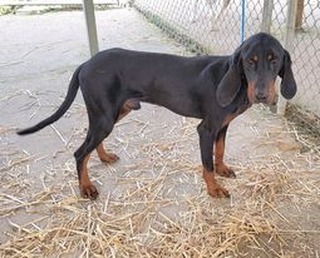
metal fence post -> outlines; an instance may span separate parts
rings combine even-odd
[[[285,41],[284,45],[287,51],[291,52],[293,48],[293,43],[295,35],[295,21],[296,17],[297,7],[298,0],[292,0],[288,1],[288,6],[286,24],[286,28]],[[279,97],[277,105],[277,113],[280,115],[284,115],[287,103],[287,102],[279,93]]]
[[[262,18],[261,31],[263,32],[270,33],[272,22],[272,14],[274,6],[274,0],[264,0],[263,9]]]
[[[241,44],[244,41],[245,37],[245,12],[246,4],[245,0],[241,0],[241,21],[240,36]]]
[[[83,0],[83,5],[86,22],[87,28],[88,38],[90,51],[91,57],[99,51],[97,36],[96,24],[95,20],[94,7],[93,0]]]
[[[301,29],[303,20],[304,4],[305,0],[298,0],[297,6],[297,10],[295,22],[295,28],[297,29]]]

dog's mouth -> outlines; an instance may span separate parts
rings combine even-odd
[[[255,104],[259,104],[259,103],[268,105],[272,105],[275,104],[275,95],[273,96],[267,96],[264,98],[263,99],[255,97],[251,103]]]

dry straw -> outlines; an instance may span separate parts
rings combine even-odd
[[[249,154],[250,161],[237,160],[232,164],[238,175],[237,179],[217,179],[230,190],[232,197],[228,200],[212,199],[207,195],[200,171],[199,160],[195,160],[193,152],[197,150],[197,136],[194,130],[195,120],[179,120],[163,137],[154,136],[162,127],[151,121],[145,122],[128,118],[118,125],[110,146],[119,150],[123,156],[130,155],[129,163],[104,167],[94,157],[90,167],[92,171],[91,175],[101,192],[100,198],[93,202],[79,198],[73,162],[71,158],[61,165],[49,165],[39,178],[41,183],[34,187],[29,166],[36,162],[37,158],[25,152],[7,149],[5,153],[5,162],[0,169],[1,173],[1,191],[0,196],[2,221],[7,225],[2,234],[3,241],[0,247],[1,257],[260,257],[320,257],[316,241],[320,236],[320,229],[309,225],[319,225],[319,220],[299,223],[299,219],[306,217],[306,213],[320,211],[314,207],[319,204],[319,157],[314,153],[300,153],[300,149],[294,148],[288,151],[275,151],[264,154]],[[257,134],[262,148],[277,149],[270,134],[270,130],[276,134],[281,131],[284,138],[297,135],[295,131],[284,131],[283,125],[266,129],[269,133],[261,132],[261,128],[257,128],[256,123],[252,123],[249,127]],[[83,131],[75,131],[68,141],[55,127],[54,132],[67,145],[74,140],[83,137]],[[126,126],[136,126],[140,134],[123,135]],[[140,142],[136,151],[130,149],[130,142]],[[10,132],[2,128],[0,132],[2,137],[10,137]],[[143,133],[148,140],[139,139]],[[273,121],[275,117],[266,117]]]

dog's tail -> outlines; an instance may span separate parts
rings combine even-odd
[[[75,70],[75,71],[70,82],[67,94],[64,100],[61,105],[56,112],[49,117],[35,125],[31,127],[24,129],[18,131],[17,134],[20,135],[24,135],[36,132],[53,123],[63,116],[68,109],[69,109],[75,98],[79,88],[80,84],[79,79],[79,75],[82,65]]]

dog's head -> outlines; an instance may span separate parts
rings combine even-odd
[[[247,83],[247,95],[250,103],[258,103],[273,104],[276,94],[275,81],[278,75],[282,78],[280,89],[282,96],[287,99],[293,98],[296,93],[296,84],[291,67],[291,59],[289,54],[281,45],[277,39],[265,33],[259,33],[247,39],[235,52],[230,58],[228,71],[220,82],[216,91],[218,103],[223,107],[229,105],[234,99],[238,93],[242,84],[243,77]]]

